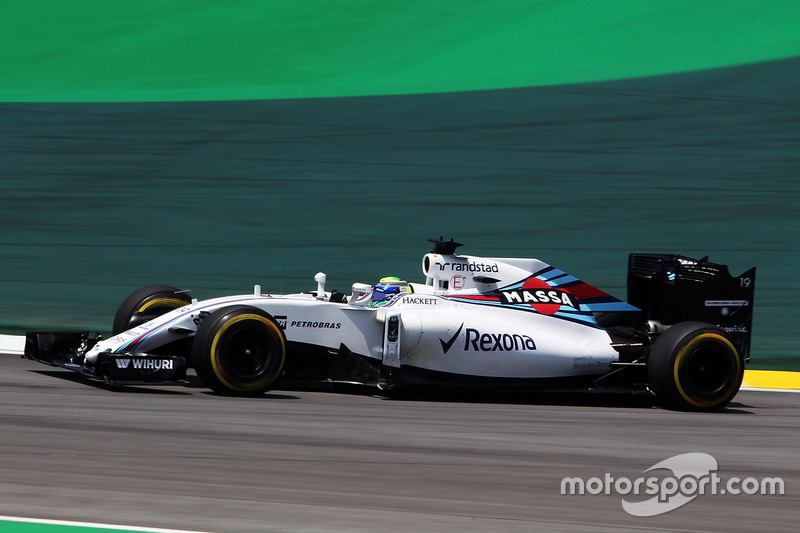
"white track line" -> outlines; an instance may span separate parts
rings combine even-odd
[[[148,533],[210,533],[198,531],[141,527],[85,522],[41,519],[8,516],[0,516],[0,522],[13,522],[35,524],[85,528]]]
[[[25,340],[25,336],[4,335],[0,334],[0,354],[18,355],[22,355],[24,352]]]

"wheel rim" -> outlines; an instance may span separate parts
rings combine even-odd
[[[222,349],[224,362],[232,377],[243,380],[251,380],[259,377],[268,368],[272,350],[270,349],[271,340],[270,336],[261,331],[253,329],[233,331]]]
[[[734,370],[734,365],[728,352],[721,346],[709,343],[697,348],[688,355],[685,372],[688,388],[698,396],[705,398],[713,397],[727,388]]]

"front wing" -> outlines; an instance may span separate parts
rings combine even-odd
[[[75,371],[85,376],[115,383],[126,382],[137,382],[151,383],[168,381],[180,381],[186,378],[186,362],[183,357],[145,354],[115,353],[101,353],[93,367],[84,365],[84,353],[99,341],[99,336],[91,339],[89,332],[27,332],[24,357],[50,365]]]

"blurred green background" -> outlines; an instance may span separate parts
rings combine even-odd
[[[134,289],[153,282],[189,288],[197,298],[251,291],[255,282],[274,292],[313,290],[313,273],[327,271],[330,288],[348,289],[353,281],[371,282],[389,274],[419,281],[421,255],[431,249],[426,238],[441,235],[464,242],[466,254],[537,257],[624,298],[627,253],[635,251],[676,252],[729,264],[734,275],[758,266],[752,368],[800,369],[797,339],[800,252],[794,238],[800,227],[800,5],[796,2],[518,2],[408,2],[395,6],[371,0],[332,3],[316,0],[211,2],[166,1],[154,2],[30,2],[4,6],[0,31],[0,333],[46,328],[108,330],[117,305]]]

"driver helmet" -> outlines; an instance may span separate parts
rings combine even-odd
[[[373,290],[369,307],[378,307],[383,306],[391,302],[394,297],[398,295],[412,292],[410,285],[405,281],[397,277],[383,277],[375,286]]]

